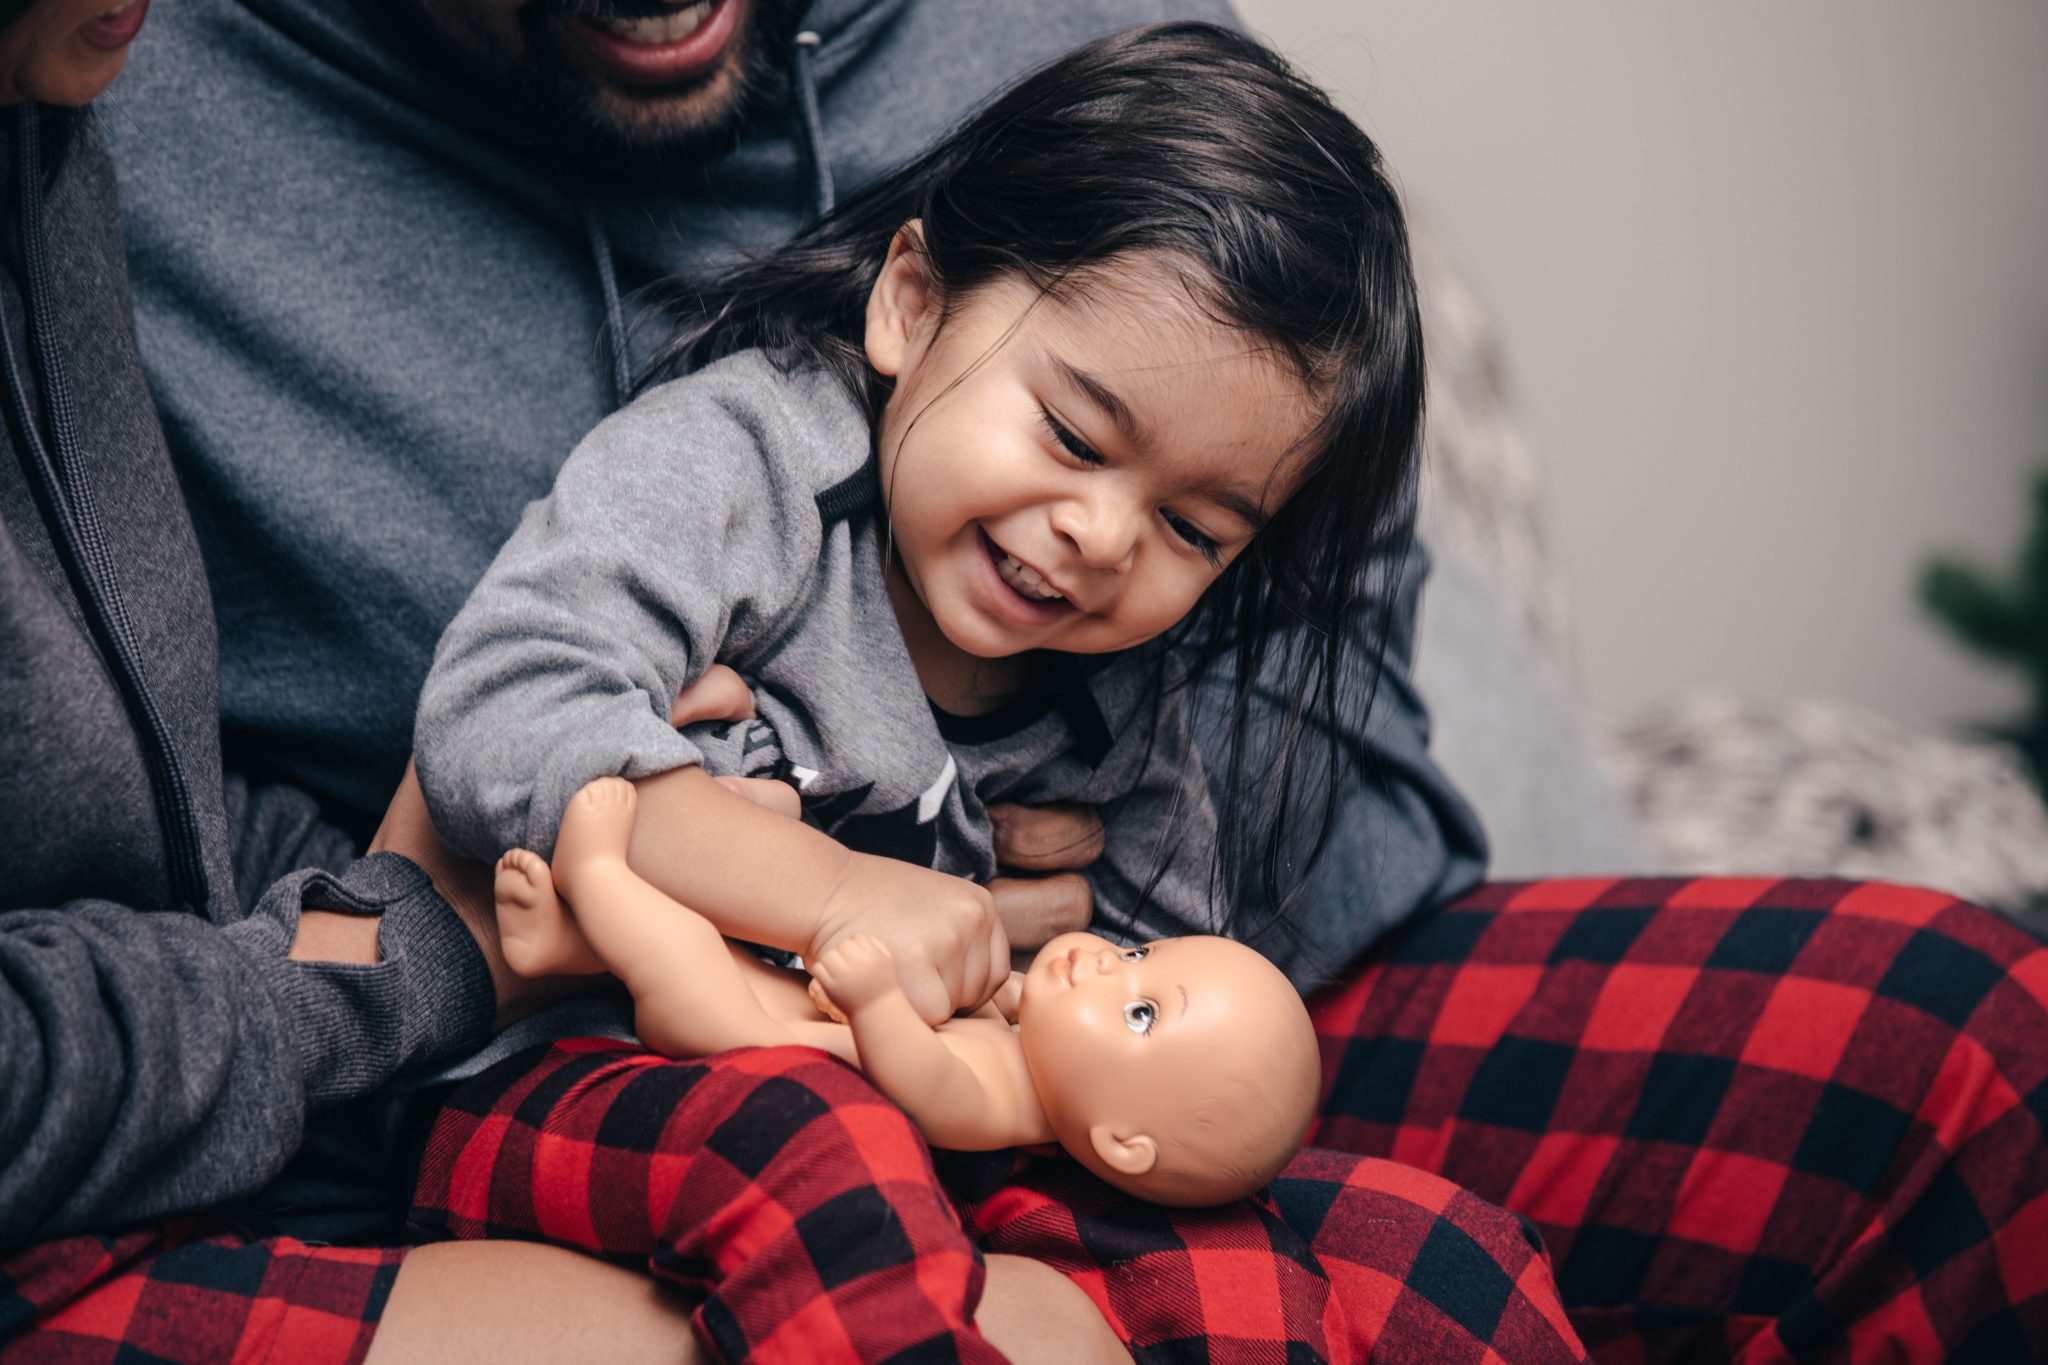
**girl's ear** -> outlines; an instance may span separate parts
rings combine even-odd
[[[891,241],[887,257],[868,300],[864,344],[869,362],[877,373],[892,380],[901,378],[905,365],[932,319],[936,300],[925,255],[921,220],[910,220],[899,229]]]

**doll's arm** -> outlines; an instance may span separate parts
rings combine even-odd
[[[857,934],[809,966],[817,985],[849,1023],[865,1076],[912,1118],[933,1145],[958,1150],[987,1150],[1053,1139],[1031,1086],[1020,1047],[996,1045],[996,1040],[933,1031],[914,1011],[899,985],[889,950],[873,936]]]

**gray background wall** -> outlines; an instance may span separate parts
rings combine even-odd
[[[1446,228],[1501,319],[1528,429],[1547,467],[1554,547],[1575,609],[1585,682],[1596,706],[1617,716],[1670,691],[1707,685],[1767,697],[1834,696],[1923,723],[1983,717],[2017,705],[2018,685],[1963,656],[1920,615],[1910,595],[1916,566],[1937,547],[2004,561],[2018,544],[2028,473],[2048,463],[2048,4],[2041,0],[1725,0],[1679,7],[1612,0],[1237,0],[1247,21],[1329,87],[1384,145],[1408,194]]]

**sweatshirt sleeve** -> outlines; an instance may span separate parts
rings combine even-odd
[[[765,637],[782,615],[817,558],[820,534],[815,481],[787,451],[787,425],[760,392],[733,398],[730,368],[655,388],[596,428],[564,464],[550,497],[534,504],[444,635],[422,695],[414,736],[418,773],[436,827],[453,848],[487,860],[516,845],[549,856],[560,817],[577,788],[600,776],[647,777],[701,760],[695,747],[667,723],[670,702],[730,644]]]
[[[260,1189],[297,1147],[307,1111],[366,1092],[405,1070],[474,1045],[489,1034],[492,984],[474,941],[416,866],[381,854],[337,876],[311,870],[277,884],[250,918],[224,930],[194,915],[146,913],[98,900],[0,913],[0,1152],[0,1254],[36,1241],[219,1204]],[[291,962],[285,957],[303,905],[381,915],[379,964],[363,967]]]

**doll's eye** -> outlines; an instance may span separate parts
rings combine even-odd
[[[1157,1014],[1157,1007],[1149,1000],[1139,1000],[1128,1003],[1122,1012],[1127,1025],[1134,1033],[1149,1034]]]
[[[1128,963],[1135,963],[1143,960],[1149,952],[1149,948],[1142,947],[1124,949],[1120,953],[1121,960]]]

